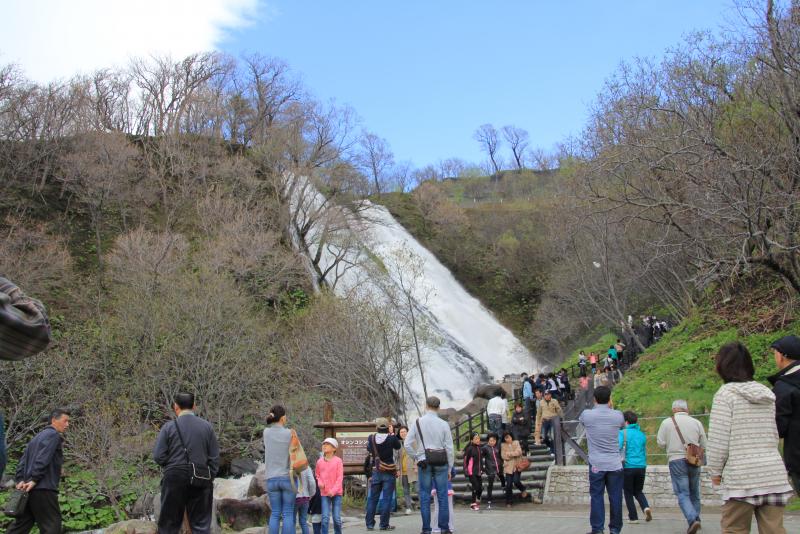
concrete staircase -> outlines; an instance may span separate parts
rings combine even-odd
[[[548,467],[554,464],[554,458],[550,453],[547,447],[543,445],[537,446],[533,444],[532,436],[529,440],[529,451],[528,458],[531,463],[530,467],[521,474],[521,481],[526,487],[528,493],[527,502],[541,503]],[[455,500],[460,501],[472,502],[471,485],[463,471],[463,452],[459,450],[456,454],[455,468],[456,476],[452,481]],[[493,491],[493,505],[500,506],[504,505],[505,491],[499,481],[495,480]],[[486,502],[487,479],[483,476],[483,492],[482,501]],[[513,493],[515,501],[520,501],[519,491],[514,487]],[[485,439],[485,435],[481,437]]]

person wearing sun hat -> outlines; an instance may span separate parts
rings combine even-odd
[[[790,481],[796,493],[800,494],[800,338],[794,335],[788,335],[777,340],[771,346],[778,372],[768,378],[773,387],[773,392],[776,398],[776,420],[779,437],[784,439],[784,462],[788,472]]]
[[[322,534],[328,534],[330,518],[333,520],[335,534],[341,534],[342,528],[341,512],[343,491],[343,464],[342,459],[335,455],[339,445],[335,438],[329,437],[324,440],[321,447],[323,453],[316,464],[315,471],[322,501]]]

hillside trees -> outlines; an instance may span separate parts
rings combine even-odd
[[[499,133],[493,125],[487,123],[480,126],[474,133],[473,137],[479,144],[486,153],[489,158],[494,174],[498,173],[501,165],[498,152],[500,144]]]

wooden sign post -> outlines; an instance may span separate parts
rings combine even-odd
[[[344,474],[351,475],[359,475],[364,474],[364,462],[368,454],[367,447],[368,437],[376,432],[375,422],[341,422],[333,421],[334,417],[333,405],[327,400],[323,409],[323,421],[314,425],[314,427],[323,429],[324,438],[332,437],[337,439],[339,446],[335,454],[342,459],[344,467]]]

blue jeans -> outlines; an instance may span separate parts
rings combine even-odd
[[[669,467],[674,494],[677,496],[679,506],[689,525],[696,521],[700,521],[701,504],[700,497],[700,468],[690,465],[684,459],[674,460],[669,462]]]
[[[299,524],[301,530],[301,534],[309,534],[308,522],[308,518],[309,502],[305,502],[301,504],[300,503],[296,503],[297,521]]]
[[[389,525],[390,516],[392,505],[392,494],[395,488],[396,478],[394,474],[374,470],[370,479],[370,490],[366,508],[366,515],[365,519],[367,528],[374,528],[375,524],[375,514],[378,507],[379,500],[381,501],[380,514],[380,528],[387,528]]]
[[[448,475],[449,468],[448,464],[443,466],[428,466],[424,469],[419,469],[418,474],[420,509],[422,520],[422,533],[428,534],[432,531],[431,524],[431,490],[435,487],[437,495],[438,526],[444,533],[449,531]]]
[[[543,419],[540,432],[541,432],[541,438],[544,442],[549,448],[551,454],[555,454],[555,446],[553,438],[554,424],[553,426],[554,421],[551,419]]]
[[[292,487],[288,476],[271,478],[267,480],[267,488],[271,510],[268,533],[271,534],[295,534],[295,523],[294,523],[296,492]],[[283,522],[282,528],[280,528],[281,519]]]
[[[336,496],[322,496],[322,534],[328,534],[329,530],[329,525],[331,517],[332,517],[334,525],[334,534],[341,534],[342,530],[342,521],[341,517],[342,499],[341,495]]]
[[[623,486],[624,478],[622,469],[615,471],[602,471],[590,466],[589,481],[591,501],[590,512],[590,523],[592,532],[604,532],[605,509],[604,494],[607,490],[610,508],[609,530],[613,534],[621,532],[623,523],[622,516]]]

